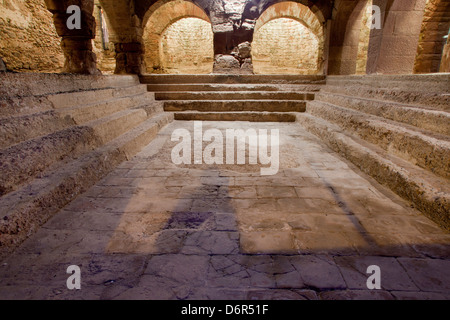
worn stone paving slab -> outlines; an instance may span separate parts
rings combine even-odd
[[[331,151],[318,139],[305,131],[297,124],[230,122],[203,122],[203,130],[217,129],[225,135],[227,129],[280,129],[279,154],[279,170],[275,175],[261,176],[261,164],[173,164],[171,157],[172,148],[180,142],[170,140],[175,129],[185,129],[194,135],[193,122],[174,122],[161,131],[154,141],[134,158],[121,164],[117,169],[64,208],[0,264],[0,299],[224,299],[228,300],[261,299],[450,299],[450,235],[391,192],[378,184]],[[67,290],[66,281],[70,275],[66,272],[69,265],[78,265],[81,270],[81,290]],[[380,266],[381,290],[368,290],[366,282],[369,276],[366,269],[372,265]]]

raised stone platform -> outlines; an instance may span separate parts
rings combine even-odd
[[[373,76],[332,76],[327,78],[327,83],[315,97],[315,101],[308,101],[306,114],[298,114],[297,118],[301,125],[320,137],[334,150],[349,159],[362,170],[389,187],[446,229],[450,229],[450,186],[449,182],[450,164],[450,74],[433,74],[435,75]]]
[[[314,95],[325,82],[325,76],[273,75],[222,75],[213,74],[209,75],[155,75],[141,76],[141,82],[147,84],[148,91],[154,91],[156,99],[164,102],[164,110],[174,112],[175,120],[235,121],[270,122],[290,122],[295,121],[295,113],[305,111],[306,101],[314,99]]]

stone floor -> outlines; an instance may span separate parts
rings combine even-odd
[[[133,159],[123,164],[112,173],[66,207],[26,241],[19,249],[0,264],[0,299],[450,299],[450,235],[441,229],[391,192],[378,184],[331,151],[318,139],[305,131],[299,124],[228,122],[203,122],[203,130],[218,128],[223,132],[227,129],[280,129],[280,166],[277,175],[261,176],[260,165],[208,165],[204,164],[174,165],[171,159],[171,150],[179,142],[171,141],[171,134],[177,127],[193,131],[193,122],[179,122],[167,126],[152,143]],[[81,268],[81,290],[70,290],[66,288],[67,268],[72,264]],[[366,283],[369,276],[366,269],[372,265],[380,266],[381,273],[381,290],[369,290]]]

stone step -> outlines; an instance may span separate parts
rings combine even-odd
[[[131,110],[124,110],[103,118],[86,123],[86,126],[92,127],[94,130],[96,135],[101,141],[104,144],[121,135],[135,127],[147,119],[147,112],[142,109],[133,109]]]
[[[18,116],[0,119],[0,135],[3,139],[0,139],[0,149],[4,149],[18,143],[41,136],[47,135],[53,132],[62,130],[76,124],[71,118],[62,118],[55,111],[51,110],[31,115]]]
[[[244,111],[269,112],[304,112],[306,109],[306,101],[290,100],[228,100],[230,101],[219,100],[187,101],[173,100],[173,101],[164,101],[164,110],[171,112],[193,111],[208,112],[240,112]]]
[[[90,98],[101,92],[118,88],[130,88],[135,87],[142,90],[137,76],[126,75],[120,76],[97,76],[66,74],[48,74],[26,73],[5,73],[0,78],[0,118],[8,118],[12,116],[23,116],[51,110],[58,108],[58,103],[65,103],[72,104],[70,97],[80,97],[86,92],[91,92]],[[50,101],[49,96],[54,101]]]
[[[164,102],[160,101],[156,101],[148,100],[144,104],[137,106],[133,107],[133,109],[140,109],[144,110],[147,114],[148,117],[154,116],[156,114],[164,112]]]
[[[118,98],[133,96],[143,94],[147,91],[147,86],[139,84],[133,86],[95,90],[86,91],[72,92],[57,94],[48,96],[48,98],[53,104],[55,109],[68,108],[84,105],[99,104],[106,100],[110,100]]]
[[[260,122],[296,122],[296,114],[294,113],[263,112],[181,112],[174,114],[174,119],[184,121],[237,121]]]
[[[2,214],[0,221],[0,259],[9,253],[53,215],[75,198],[104,177],[122,162],[128,160],[153,140],[161,128],[173,120],[173,115],[169,113],[163,113],[145,121],[133,129],[104,145],[72,161],[50,168],[47,174],[35,179],[25,186],[0,198],[0,206]]]
[[[296,92],[289,91],[281,92],[248,91],[241,91],[237,92],[155,92],[155,100],[314,100],[314,93]]]
[[[173,113],[164,112],[156,115],[154,117],[150,118],[134,128],[112,141],[111,146],[115,147],[125,154],[128,160],[130,159],[144,147],[148,145],[156,136],[161,129],[165,126],[173,121],[174,117]]]
[[[381,118],[320,101],[312,101],[308,103],[308,113],[322,118],[326,120],[337,124],[346,131],[357,135],[361,138],[369,142],[377,145],[390,153],[400,157],[414,164],[443,177],[450,178],[450,142],[447,136],[440,135]]]
[[[446,135],[450,135],[450,113],[443,111],[429,110],[422,107],[394,102],[385,101],[367,98],[364,98],[339,94],[322,92],[315,95],[315,100],[327,102],[336,105],[385,118],[391,120],[404,123],[423,129]]]
[[[148,118],[147,112],[143,109],[133,109],[129,110],[124,110],[100,119],[89,122],[82,126],[75,126],[40,137],[20,143],[0,151],[0,160],[2,171],[0,178],[0,194],[3,195],[14,190],[33,179],[40,174],[59,161],[72,158],[75,158],[100,146],[123,134],[137,126]]]
[[[327,76],[327,85],[322,88],[323,91],[336,93],[351,96],[398,102],[404,104],[409,104],[419,106],[424,108],[445,111],[450,111],[450,74],[442,73],[435,74],[395,75],[375,75],[353,76]]]
[[[141,83],[150,84],[182,84],[205,83],[243,84],[325,84],[326,77],[322,75],[240,75],[218,74],[190,75],[177,75],[155,74],[153,75],[144,75],[140,76]]]
[[[41,97],[56,94],[74,92],[78,91],[83,92],[92,90],[96,90],[127,87],[139,85],[139,77],[132,75],[114,75],[98,76],[74,74],[56,74],[34,73],[5,73],[0,78],[0,97],[7,97],[11,99],[15,97],[26,97],[37,96]]]
[[[356,97],[374,99],[393,102],[397,102],[403,104],[407,104],[414,107],[440,111],[450,112],[450,93],[440,92],[428,92],[408,91],[391,88],[376,88],[364,86],[365,87],[337,86],[328,85],[322,88],[320,92],[327,93],[333,93]]]
[[[54,164],[69,157],[74,158],[92,150],[101,145],[101,141],[96,136],[93,128],[85,126],[75,126],[40,137],[17,144],[0,151],[0,164],[1,168],[0,179],[0,195],[3,195],[20,187],[21,185],[30,181]]]
[[[75,120],[75,124],[81,124],[101,118],[115,113],[123,110],[139,106],[144,105],[150,100],[154,98],[152,93],[146,93],[125,97],[117,98],[106,101],[96,104],[83,105],[71,108],[58,110],[62,118],[68,116]]]
[[[221,91],[230,91],[234,92],[241,91],[286,91],[309,92],[318,92],[324,85],[300,85],[278,84],[209,84],[148,84],[147,87],[148,91],[153,92],[197,92],[212,91],[216,92]]]
[[[154,99],[154,95],[146,91],[145,84],[131,87],[112,89],[98,90],[99,97],[95,97],[95,93],[92,91],[85,92],[89,98],[81,99],[84,93],[78,92],[79,98],[73,97],[63,94],[69,102],[65,102],[63,98],[60,103],[53,105],[58,106],[57,110],[52,110],[18,116],[11,116],[0,119],[0,133],[3,138],[0,142],[0,149],[8,147],[15,144],[67,128],[76,124],[80,124],[129,108],[144,106]],[[84,101],[87,105],[81,105]]]
[[[380,183],[386,186],[408,201],[431,219],[446,229],[450,231],[450,188],[447,180],[408,162],[403,159],[390,154],[376,145],[347,134],[338,126],[307,113],[297,114],[297,120],[303,127],[323,140],[331,149],[345,157],[365,173],[371,176]]]
[[[397,92],[426,93],[450,93],[450,73],[436,73],[432,74],[421,74],[399,75],[363,75],[337,76],[331,75],[327,76],[327,86],[335,86],[343,88],[352,88],[356,89],[361,88],[372,88],[375,93],[377,89],[389,90],[393,90]]]

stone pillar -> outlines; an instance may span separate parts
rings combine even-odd
[[[132,43],[115,43],[116,59],[116,65],[115,74],[142,74],[144,69],[144,46],[140,43],[134,42]]]
[[[53,18],[56,30],[58,34],[62,39],[61,44],[65,58],[65,63],[63,71],[67,73],[90,74],[99,74],[96,64],[96,56],[92,49],[92,41],[95,37],[95,28],[96,24],[93,15],[94,0],[69,0],[63,1],[49,0],[45,0],[48,10],[53,13]],[[71,17],[71,13],[67,14],[67,8],[72,5],[76,5],[80,7],[81,11],[81,29],[74,29],[72,30],[67,27],[67,20]]]
[[[367,73],[394,74],[411,74],[413,73],[419,38],[426,2],[426,0],[412,0],[408,1],[400,0],[374,0],[373,5],[379,5],[384,14],[383,20],[382,30],[372,29],[370,39],[367,69]]]
[[[336,17],[332,20],[331,33],[329,47],[328,74],[333,75],[349,75],[356,74],[357,66],[357,57],[363,16],[365,12],[367,1],[358,1],[347,0],[341,1]]]
[[[93,15],[94,0],[69,0],[63,1],[49,0],[45,0],[48,10],[53,13],[53,18],[56,30],[59,36],[62,37],[61,45],[65,58],[65,63],[63,71],[67,73],[90,74],[96,74],[100,73],[96,65],[96,56],[92,49],[92,41],[95,37],[95,28],[96,24]],[[81,29],[74,29],[72,30],[67,27],[67,21],[72,14],[67,12],[67,8],[72,5],[76,5],[80,7],[81,11]]]

